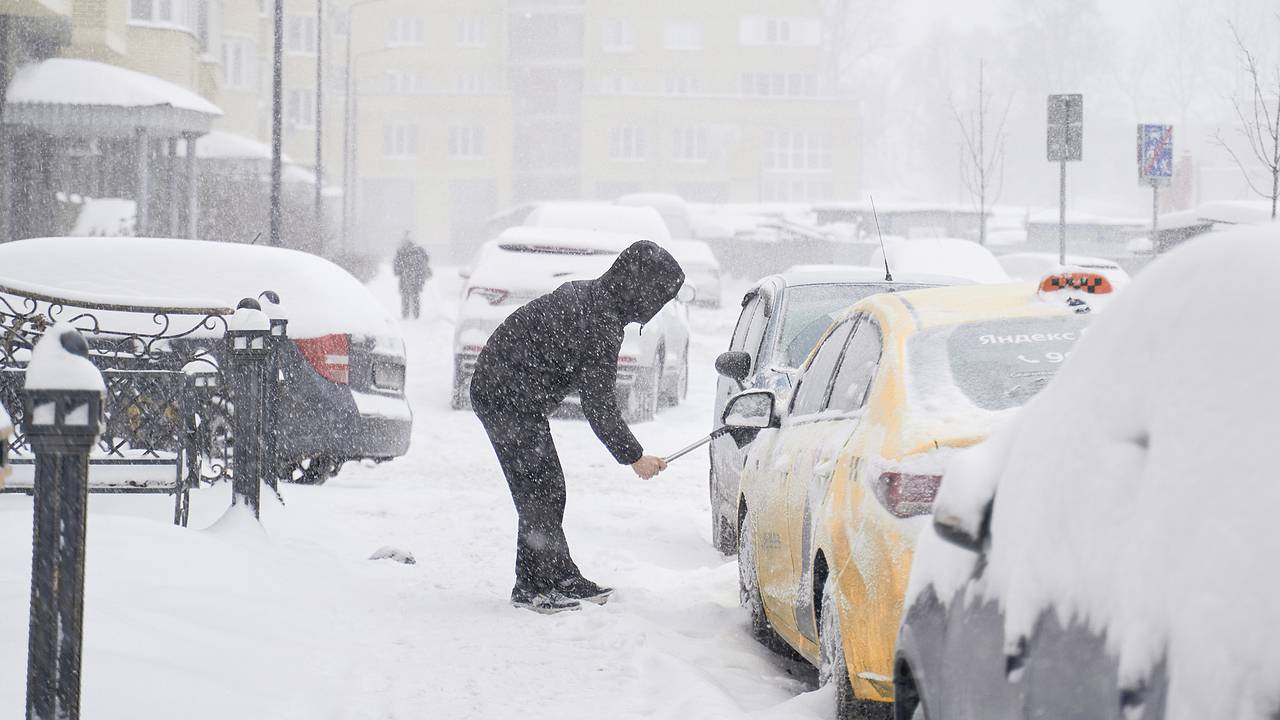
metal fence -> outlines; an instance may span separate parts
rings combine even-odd
[[[35,457],[25,427],[22,390],[33,347],[57,321],[75,326],[88,343],[90,360],[102,372],[107,389],[104,404],[104,428],[89,456],[89,492],[171,494],[174,498],[174,523],[186,526],[192,489],[234,478],[236,465],[236,407],[253,403],[260,412],[253,436],[240,438],[240,455],[252,454],[254,467],[251,474],[275,487],[269,432],[272,422],[261,416],[272,408],[268,398],[274,387],[273,359],[285,326],[274,324],[268,332],[267,353],[259,353],[250,374],[233,371],[235,351],[229,333],[233,309],[224,307],[160,307],[109,303],[55,296],[0,285],[0,401],[13,417],[15,431],[8,443],[14,474],[0,492],[33,492]]]

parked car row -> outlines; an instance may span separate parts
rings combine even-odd
[[[811,273],[769,279],[747,297],[746,329],[731,340],[753,350],[734,347],[721,357],[723,421],[733,430],[712,450],[715,536],[722,549],[736,539],[742,599],[751,612],[753,634],[768,646],[793,650],[819,668],[823,679],[836,683],[836,718],[888,717],[894,696],[894,650],[916,539],[926,523],[948,461],[961,449],[976,445],[1048,383],[1092,320],[1091,296],[1073,285],[1088,285],[1092,277],[1072,276],[1061,290],[1026,284],[973,285],[946,278],[914,277],[895,284],[871,277],[844,277],[841,284],[801,283],[819,276]],[[809,331],[788,332],[787,316],[805,295],[829,297],[826,305],[813,301],[807,313]],[[745,341],[756,315],[773,337]],[[760,372],[761,360],[799,369]],[[733,508],[732,532],[723,527],[727,508]]]
[[[1141,719],[1195,717],[1280,718],[1280,610],[1273,566],[1280,543],[1272,509],[1280,499],[1269,451],[1280,385],[1271,381],[1276,339],[1249,326],[1247,308],[1270,306],[1269,278],[1280,264],[1274,229],[1214,237],[1163,258],[1121,294],[1128,278],[1105,266],[1082,272],[1092,258],[1070,258],[1038,282],[944,287],[872,294],[843,309],[826,309],[821,337],[796,369],[757,367],[777,356],[777,333],[786,338],[788,304],[772,297],[823,286],[799,281],[814,269],[767,280],[748,294],[730,349],[716,362],[722,381],[717,410],[729,433],[713,450],[713,542],[736,541],[741,594],[755,637],[771,648],[800,655],[819,668],[820,682],[834,684],[832,717],[910,720]],[[726,488],[733,490],[735,538],[723,528]]]

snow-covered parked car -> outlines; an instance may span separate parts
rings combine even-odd
[[[576,202],[546,202],[538,205],[524,220],[524,225],[545,228],[569,228],[635,236],[639,239],[648,239],[666,248],[673,238],[659,211],[647,206],[623,206],[604,203]]]
[[[482,247],[473,266],[462,271],[467,278],[459,308],[454,338],[453,408],[458,409],[469,407],[470,383],[479,353],[502,321],[526,302],[556,289],[566,281],[595,278],[604,272],[622,251],[643,237],[587,230],[519,226],[511,228]],[[644,330],[634,324],[627,326],[619,358],[618,389],[620,404],[629,420],[637,421],[652,419],[660,404],[676,405],[687,395],[688,381],[689,326],[685,304],[678,300],[667,304]]]
[[[767,389],[775,392],[785,402],[800,368],[820,338],[841,310],[877,292],[892,292],[947,285],[970,284],[964,279],[905,274],[886,282],[883,269],[852,267],[825,269],[814,266],[808,270],[793,270],[763,278],[742,297],[742,309],[726,352],[717,359],[716,366],[720,374],[713,409],[713,423],[718,427],[727,401],[742,389]],[[737,553],[737,511],[739,492],[739,478],[749,445],[739,447],[732,437],[720,436],[711,443],[710,491],[713,541],[722,554]]]
[[[1022,281],[1035,281],[1051,273],[1066,272],[1087,272],[1100,274],[1106,277],[1117,290],[1130,282],[1130,275],[1113,260],[1102,258],[1078,255],[1066,255],[1066,266],[1059,263],[1059,255],[1055,253],[1027,253],[1010,253],[997,256],[997,260],[1012,279]]]
[[[932,525],[921,533],[897,647],[895,674],[898,720],[1012,720],[1032,717],[1105,719],[1222,718],[1265,720],[1280,717],[1280,524],[1275,452],[1280,386],[1275,373],[1280,337],[1256,317],[1274,307],[1274,277],[1280,269],[1280,225],[1205,236],[1153,262],[1096,320],[1051,384],[988,441],[957,456],[946,470]]]
[[[913,239],[887,238],[884,250],[876,248],[867,264],[874,267],[884,267],[886,261],[893,272],[911,272],[962,277],[978,283],[998,283],[1009,282],[1010,278],[995,256],[985,247],[969,240],[952,238],[925,238]]]
[[[665,246],[685,271],[688,282],[694,289],[694,304],[705,307],[720,308],[722,289],[720,265],[709,245],[703,240],[672,240]]]
[[[399,329],[364,285],[341,268],[317,256],[288,249],[206,241],[123,237],[63,237],[22,240],[0,245],[0,275],[9,288],[27,288],[55,298],[177,309],[199,307],[234,308],[243,297],[256,298],[265,291],[274,291],[280,299],[279,313],[289,321],[280,410],[282,421],[277,448],[282,463],[300,482],[323,482],[347,460],[388,460],[407,453],[413,416],[404,392],[406,360]],[[216,358],[222,353],[221,325],[212,322],[191,332],[188,342],[205,345]],[[148,311],[131,319],[142,333],[161,331]]]

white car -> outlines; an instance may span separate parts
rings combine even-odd
[[[976,283],[998,283],[1009,282],[1009,277],[994,255],[985,247],[969,240],[950,238],[932,238],[908,239],[894,238],[885,245],[884,252],[877,247],[867,265],[874,267],[884,267],[886,259],[893,273],[906,272],[947,276],[964,278]]]
[[[631,207],[601,203],[579,202],[549,202],[541,204],[525,217],[524,225],[548,228],[568,228],[630,235],[640,239],[648,239],[664,247],[670,244],[672,236],[660,213],[652,207]]]
[[[675,258],[685,272],[688,283],[694,288],[694,304],[701,306],[715,308],[720,308],[722,290],[720,266],[709,245],[702,240],[672,240],[664,246]]]
[[[466,280],[454,335],[453,408],[462,409],[470,406],[470,383],[477,359],[492,333],[515,309],[569,281],[599,277],[622,251],[643,237],[578,229],[512,227],[481,247],[474,266],[462,271]],[[689,332],[686,305],[678,300],[667,304],[643,330],[633,323],[627,327],[619,358],[618,385],[619,400],[628,421],[651,420],[660,405],[675,406],[687,395]]]
[[[1022,281],[1037,281],[1048,275],[1067,270],[1079,270],[1103,275],[1118,289],[1129,283],[1131,279],[1129,274],[1114,261],[1109,259],[1078,255],[1066,255],[1066,266],[1060,265],[1058,253],[1011,253],[998,256],[997,260],[1012,279]]]

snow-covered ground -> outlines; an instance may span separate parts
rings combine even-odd
[[[324,487],[284,486],[285,507],[265,499],[262,531],[241,517],[219,518],[229,503],[226,487],[194,494],[191,530],[173,528],[169,498],[94,496],[90,504],[83,715],[103,720],[154,718],[528,718],[821,718],[831,698],[813,690],[810,670],[771,655],[748,637],[746,612],[737,606],[736,565],[710,547],[706,453],[691,454],[648,483],[613,462],[582,421],[553,422],[570,486],[566,528],[576,559],[588,577],[619,588],[610,604],[548,618],[509,607],[516,517],[496,461],[474,416],[449,410],[450,344],[456,273],[439,268],[423,307],[429,317],[403,325],[410,358],[410,394],[416,414],[414,443],[409,456],[377,468],[351,465]],[[31,523],[30,498],[0,495],[0,716],[20,714],[24,696]],[[726,346],[738,306],[729,293],[723,311],[693,310],[692,382],[688,402],[635,429],[648,450],[666,455],[709,430],[715,355]],[[416,565],[367,558],[386,544],[414,553]],[[373,282],[374,293],[394,312],[399,301],[386,274]]]

